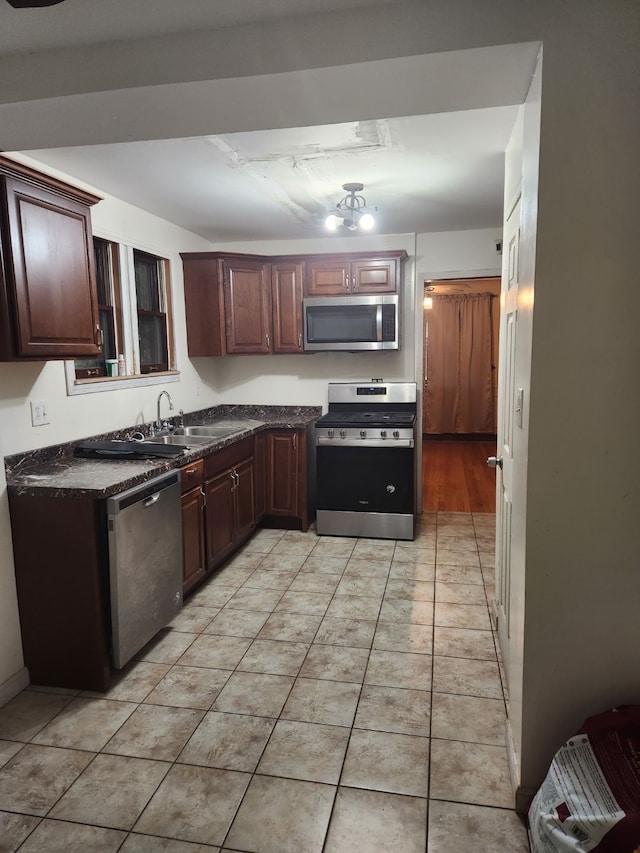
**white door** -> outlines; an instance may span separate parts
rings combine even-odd
[[[522,400],[515,386],[515,369],[519,272],[520,202],[519,196],[507,217],[503,237],[503,260],[501,300],[500,353],[498,389],[498,423],[496,473],[496,615],[499,641],[506,673],[509,672],[509,661],[511,566],[513,459],[514,427],[522,416]]]

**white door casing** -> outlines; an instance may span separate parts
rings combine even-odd
[[[498,636],[506,675],[509,671],[509,641],[511,634],[510,620],[512,520],[514,445],[514,429],[521,425],[522,407],[522,395],[517,393],[515,363],[516,357],[518,288],[519,282],[520,200],[519,194],[506,219],[503,240],[503,266],[501,296],[500,351],[498,390],[498,421],[497,452],[502,464],[496,467],[496,612]]]

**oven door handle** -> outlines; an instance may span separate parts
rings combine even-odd
[[[392,450],[397,449],[414,448],[414,439],[408,439],[350,439],[317,437],[316,442],[316,446],[352,447],[367,448],[367,447],[384,448]]]

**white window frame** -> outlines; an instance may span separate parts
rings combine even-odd
[[[126,376],[77,379],[75,371],[75,360],[65,361],[65,377],[68,396],[72,396],[171,383],[180,381],[180,373],[175,364],[175,347],[172,351],[170,340],[175,334],[175,330],[167,329],[167,340],[170,370],[145,374],[138,373],[140,361],[138,339],[137,303],[135,282],[134,249],[153,255],[165,262],[161,267],[161,300],[168,315],[170,325],[174,322],[173,313],[169,311],[165,270],[166,263],[172,263],[156,250],[138,246],[132,246],[109,237],[103,237],[108,241],[117,245],[119,258],[123,337],[122,348],[124,352],[127,372]]]

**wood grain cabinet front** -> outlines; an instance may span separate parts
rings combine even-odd
[[[181,256],[183,261],[185,302],[188,349],[190,356],[209,356],[255,354],[271,355],[303,352],[302,301],[303,265],[301,261],[276,261],[258,256],[217,253],[186,253]]]
[[[205,500],[206,558],[207,572],[211,571],[244,542],[256,527],[255,450],[255,437],[251,436],[205,458]]]
[[[0,270],[0,360],[32,359],[47,360],[101,355],[102,333],[99,327],[90,208],[99,199],[0,156],[0,223],[2,264]]]
[[[305,267],[304,297],[386,293],[397,293],[400,287],[402,262],[406,259],[406,251],[390,251],[377,253],[344,254],[329,256],[312,256],[307,259]]]
[[[307,491],[307,435],[304,429],[275,429],[267,432],[266,456],[266,495],[265,518],[272,523],[281,523],[286,522],[291,526],[295,525],[306,531],[309,525]]]
[[[104,501],[82,498],[16,495],[9,497],[11,517],[15,570],[24,658],[32,684],[100,691],[106,690],[110,683],[110,633],[107,537]]]
[[[203,486],[204,468],[203,460],[198,460],[181,468],[182,508],[183,564],[183,595],[187,595],[203,580],[206,574],[205,535],[205,494]]]

